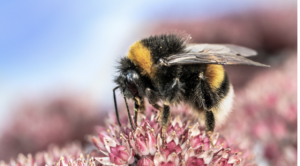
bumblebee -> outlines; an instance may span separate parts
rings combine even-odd
[[[269,66],[244,58],[258,54],[254,50],[239,46],[227,44],[196,44],[188,43],[190,37],[185,37],[175,34],[163,34],[149,37],[136,42],[131,46],[126,57],[121,58],[117,68],[120,75],[116,77],[114,81],[118,86],[113,89],[116,113],[119,125],[121,126],[118,115],[118,111],[116,103],[115,90],[119,88],[124,97],[131,126],[134,130],[137,123],[138,115],[144,112],[145,108],[144,104],[145,98],[155,108],[161,111],[160,116],[162,128],[162,137],[165,138],[166,128],[170,120],[170,105],[182,102],[187,104],[205,120],[205,128],[206,132],[211,132],[215,129],[215,124],[222,124],[230,112],[232,107],[234,93],[233,88],[222,65],[251,65],[263,67],[269,67]],[[132,99],[134,102],[134,124],[133,124],[126,99]],[[158,104],[163,102],[163,107]]]

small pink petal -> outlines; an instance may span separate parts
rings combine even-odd
[[[201,138],[201,135],[196,135],[198,136],[194,136],[194,137],[190,139],[190,143],[191,147],[193,147],[195,149],[199,148],[202,144],[203,146],[203,142]]]
[[[77,160],[76,163],[77,166],[85,166],[84,162],[81,160]]]
[[[175,164],[175,163],[171,161],[167,161],[169,162],[164,163],[166,162],[159,163],[161,164],[158,166],[178,166],[176,165]]]
[[[166,143],[166,147],[163,151],[166,157],[168,157],[171,153],[175,152],[177,154],[181,152],[182,150],[180,146],[175,144],[175,142],[173,141],[171,142],[167,144]]]
[[[229,155],[231,151],[230,148],[227,148],[223,150],[222,154],[222,158],[228,158]]]
[[[192,137],[200,134],[199,126],[199,122],[198,122],[190,129],[191,135],[190,136]]]
[[[205,166],[204,161],[202,158],[198,158],[194,156],[195,157],[192,157],[188,158],[187,163],[186,161],[186,166]]]
[[[180,160],[178,155],[174,152],[172,154],[168,156],[167,160],[168,162],[171,161],[176,165],[179,165],[179,160]]]
[[[228,159],[226,158],[221,158],[215,163],[217,163],[221,166],[232,166],[232,164],[228,164]]]
[[[160,134],[158,134],[157,139],[156,143],[157,141],[157,146],[159,150],[162,145],[162,139]]]
[[[203,149],[206,150],[210,149],[210,141],[208,136],[206,137],[204,137],[203,142],[204,145]]]
[[[130,149],[129,156],[129,158],[127,160],[128,164],[133,164],[135,160],[134,157],[135,154],[134,153],[132,149]]]
[[[62,157],[59,161],[59,166],[67,166],[67,163],[66,165],[63,158]]]
[[[111,165],[114,163],[111,162],[110,157],[95,157],[95,160],[99,162],[104,165]]]
[[[236,155],[234,155],[230,156],[230,158],[228,159],[228,163],[231,164],[239,164],[241,162],[241,158],[240,160]]]
[[[121,165],[126,164],[126,161],[125,161],[117,156],[118,155],[115,155],[111,153],[110,152],[109,157],[111,162],[117,165]]]
[[[99,138],[102,143],[104,143],[104,138],[109,139],[110,139],[110,136],[109,136],[103,132],[99,132],[101,133],[98,133]],[[109,131],[110,131],[110,130],[109,129]]]
[[[177,136],[175,131],[172,132],[172,133],[167,136],[166,142],[168,143],[173,140],[175,141],[176,145],[179,143],[179,140]]]
[[[195,153],[193,148],[189,148],[185,154],[184,159],[186,161],[191,157],[195,156]]]
[[[135,137],[134,139],[133,134],[131,131],[129,134],[129,142],[131,146],[134,150],[137,154],[137,150],[135,146]]]
[[[97,137],[92,137],[92,141],[95,146],[99,149],[103,149],[104,147],[103,143],[101,142],[100,141]]]
[[[146,141],[141,140],[140,138],[136,138],[135,143],[135,147],[137,151],[140,155],[148,155],[149,153],[149,151],[147,146],[145,142]]]
[[[127,161],[127,160],[129,157],[128,151],[127,151],[126,147],[119,145],[115,146],[117,147],[111,147],[111,154],[113,154],[117,156],[122,159],[122,160]]]
[[[211,138],[212,144],[215,145],[218,139],[219,135],[219,133],[212,133]]]
[[[148,138],[147,142],[149,153],[152,155],[154,155],[156,151],[156,146],[155,148],[156,140],[154,135],[151,131],[147,131],[147,138]]]
[[[137,164],[137,166],[154,166],[154,165],[153,161],[148,158],[145,157],[145,158],[140,159]]]
[[[198,158],[203,158],[205,164],[209,164],[211,161],[213,157],[213,153],[214,154],[212,149],[205,151],[199,155],[202,156]]]
[[[165,159],[164,158],[160,152],[156,152],[154,156],[154,159],[153,159],[155,166],[159,166],[160,164],[160,163],[164,162]]]
[[[108,139],[104,138],[104,144],[107,151],[110,152],[110,147],[116,147],[116,142],[112,139]]]
[[[182,125],[182,121],[180,120],[180,116],[178,115],[172,122],[172,126],[175,126],[177,123],[179,126],[180,127],[184,126]]]
[[[135,138],[136,137],[139,137],[141,135],[145,135],[145,132],[142,128],[138,127],[137,128],[134,133]]]

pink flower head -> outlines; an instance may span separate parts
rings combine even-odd
[[[143,155],[154,155],[155,151],[156,153],[155,142],[156,144],[154,129],[149,125],[148,124],[145,131],[143,128],[138,127],[135,131],[134,133],[130,132],[129,137],[130,143],[135,152],[142,156]]]
[[[132,148],[130,148],[128,140],[124,138],[123,138],[120,143],[117,139],[111,138],[104,138],[104,146],[106,149],[107,150],[103,151],[99,149],[103,154],[107,156],[108,157],[100,157],[96,158],[96,160],[105,165],[125,165],[132,164],[134,161],[134,153]]]
[[[80,144],[76,143],[72,143],[62,148],[58,148],[57,146],[50,146],[48,150],[48,151],[43,152],[39,152],[35,155],[34,156],[30,154],[26,156],[22,154],[19,154],[16,160],[11,159],[9,163],[1,162],[0,163],[1,166],[43,166],[47,165],[52,166],[50,165],[65,166],[95,166],[96,164],[95,158],[90,156],[92,155],[86,155],[86,158],[83,154]]]
[[[153,160],[145,157],[144,157],[138,161],[137,164],[139,166],[154,166]]]
[[[104,165],[126,165],[135,164],[139,166],[177,166],[216,165],[231,166],[246,165],[248,162],[248,158],[244,155],[240,155],[239,150],[232,149],[228,147],[225,140],[219,138],[219,133],[206,133],[205,131],[201,131],[199,123],[190,121],[188,116],[184,118],[178,116],[170,121],[166,135],[165,140],[162,139],[161,134],[161,125],[153,119],[153,112],[149,119],[145,118],[136,128],[135,130],[132,130],[126,126],[120,127],[114,124],[112,125],[108,125],[108,130],[100,129],[97,137],[95,136],[91,139],[96,147],[106,156],[104,157],[95,157],[95,160]]]

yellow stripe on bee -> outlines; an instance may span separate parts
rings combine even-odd
[[[145,47],[140,41],[136,42],[130,47],[127,57],[137,66],[138,66],[144,70],[140,73],[144,75],[146,74],[151,75],[152,70],[151,72],[152,64],[154,63],[152,63],[150,50]]]
[[[224,81],[225,74],[224,69],[222,65],[208,64],[207,67],[205,74],[207,80],[210,86],[213,90],[215,90],[221,86],[223,79]]]

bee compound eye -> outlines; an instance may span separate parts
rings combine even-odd
[[[129,72],[126,76],[126,80],[125,82],[128,89],[134,97],[137,96],[138,96],[138,89],[136,83],[138,81],[139,77],[137,73],[130,71],[132,72]]]

